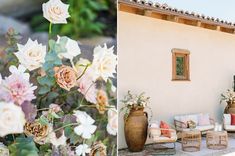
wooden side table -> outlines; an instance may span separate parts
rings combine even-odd
[[[187,131],[183,131],[182,134],[182,149],[183,151],[192,152],[200,151],[201,141],[201,132],[198,130],[191,130]]]
[[[228,138],[227,131],[208,131],[206,135],[206,138],[207,148],[212,149],[218,150],[219,149],[226,149],[228,145]]]

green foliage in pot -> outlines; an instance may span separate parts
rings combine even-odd
[[[120,112],[124,111],[125,112],[124,117],[125,118],[127,118],[129,114],[131,109],[136,109],[136,110],[140,108],[145,108],[149,102],[150,97],[146,97],[144,92],[143,92],[139,94],[132,94],[130,90],[129,92],[128,90],[127,95],[124,96],[123,100],[120,101],[125,105],[120,109]]]

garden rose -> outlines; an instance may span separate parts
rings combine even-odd
[[[34,91],[37,87],[32,84],[30,84],[29,80],[29,76],[28,74],[23,72],[24,71],[17,71],[17,69],[15,66],[11,66],[9,70],[13,73],[11,75],[7,77],[3,80],[2,81],[0,85],[0,99],[9,102],[13,102],[16,104],[20,105],[24,102],[27,101],[31,101],[31,100],[36,98],[34,94]],[[19,66],[18,69],[22,68],[23,67]]]
[[[42,7],[43,13],[44,18],[45,18],[49,21],[54,24],[63,24],[67,23],[67,18],[70,17],[68,10],[69,7],[70,6],[61,2],[63,1],[59,0],[50,0],[46,3],[43,3]]]
[[[91,146],[91,152],[90,150],[89,156],[98,156],[96,155],[101,156],[107,156],[107,147],[100,141],[96,142]]]
[[[26,68],[31,71],[36,69],[42,66],[45,61],[46,51],[46,46],[41,45],[43,44],[38,44],[38,42],[37,40],[33,41],[29,38],[26,44],[25,45],[17,44],[18,48],[18,52],[15,53],[16,56],[21,64]]]
[[[82,53],[81,52],[81,51],[78,45],[77,41],[71,39],[65,36],[63,36],[63,38],[66,38],[67,40],[65,47],[66,48],[66,52],[62,52],[58,54],[59,58],[66,58],[72,60],[72,59]],[[59,36],[57,36],[57,43],[59,43],[59,42],[62,37],[61,37]]]
[[[116,73],[117,57],[113,52],[114,52],[113,47],[109,48],[108,49],[106,44],[105,43],[104,47],[98,46],[94,49],[94,55],[93,53],[94,58],[92,63],[92,67],[94,70],[95,75],[95,79],[100,78],[101,78],[106,81],[110,77],[114,77],[114,75],[112,74]]]
[[[73,68],[72,68],[68,66],[62,66],[60,67],[56,67],[55,70],[55,76],[57,84],[62,88],[67,90],[68,91],[72,88],[76,86],[77,82],[77,75]]]
[[[83,136],[81,137],[85,139],[90,139],[92,134],[94,133],[97,127],[98,126],[93,125],[95,121],[95,120],[90,117],[86,112],[79,111],[75,111],[74,114],[77,118],[77,122],[81,124],[79,125],[74,128],[74,132],[78,135],[79,135]]]
[[[78,87],[79,87],[78,91],[83,94],[86,100],[91,103],[95,104],[97,103],[96,99],[97,93],[96,85],[95,84],[89,76],[85,74],[86,75],[82,75],[84,76],[78,80]]]
[[[24,127],[25,122],[26,124],[25,116],[21,108],[21,107],[18,106],[10,102],[11,103],[4,102],[0,102],[0,136],[3,137],[9,134],[22,133],[23,133]]]
[[[118,125],[117,120],[118,122],[117,110],[113,108],[112,108],[108,110],[108,120],[107,129],[108,133],[112,135],[116,135],[117,133],[118,126],[117,123]]]
[[[49,133],[49,126],[47,125],[42,125],[40,122],[36,121],[31,123],[27,122],[24,127],[24,133],[28,136],[29,136],[33,137],[34,141],[39,144],[45,144],[47,141],[47,136]]]

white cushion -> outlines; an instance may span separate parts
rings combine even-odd
[[[152,138],[156,137],[160,137],[161,135],[161,130],[157,128],[150,128],[149,131],[151,139]]]
[[[224,124],[227,125],[231,125],[231,115],[229,114],[223,114],[224,118]]]
[[[196,129],[202,131],[213,129],[214,129],[214,125],[207,125],[203,126],[196,126],[195,130]]]
[[[230,131],[235,131],[235,125],[224,125],[224,129]]]
[[[177,136],[175,132],[171,132],[171,137],[170,138],[168,137],[162,136],[162,135],[158,137],[154,137],[153,140],[156,142],[160,141],[159,142],[161,141],[174,140],[176,141],[177,140]]]

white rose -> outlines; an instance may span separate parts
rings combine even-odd
[[[43,63],[45,62],[46,50],[46,46],[41,45],[43,44],[38,44],[37,40],[33,41],[29,38],[26,44],[25,45],[17,44],[18,48],[18,52],[15,53],[16,56],[21,64],[26,68],[31,71],[40,67],[42,67]]]
[[[113,52],[114,52],[113,47],[112,47],[108,49],[106,44],[105,43],[104,47],[98,46],[94,49],[94,55],[93,53],[94,58],[93,60],[92,67],[94,70],[96,77],[95,77],[96,79],[100,77],[104,80],[105,80],[106,82],[109,77],[114,77],[114,75],[112,74],[116,73],[117,57]]]
[[[117,110],[113,108],[112,108],[108,110],[108,120],[107,129],[108,133],[112,135],[116,135],[117,133],[118,124],[117,126],[118,123],[116,122],[118,121]]]
[[[63,24],[67,23],[67,22],[66,18],[70,17],[68,10],[69,6],[69,5],[63,3],[59,0],[50,0],[46,3],[43,3],[42,7],[43,11],[43,16],[49,21],[54,24]]]
[[[26,123],[24,112],[22,111],[21,107],[18,106],[12,103],[0,102],[0,136],[3,137],[9,134],[19,133],[23,133],[25,123]]]
[[[58,36],[57,37],[57,43],[59,43],[61,39],[62,38],[66,38],[67,40],[65,47],[66,48],[66,52],[59,53],[58,56],[61,58],[66,58],[71,60],[75,57],[79,55],[81,52],[81,51],[78,45],[77,41],[71,39],[65,36],[62,37]]]
[[[0,143],[0,156],[9,156],[10,155],[9,150],[3,143]]]

